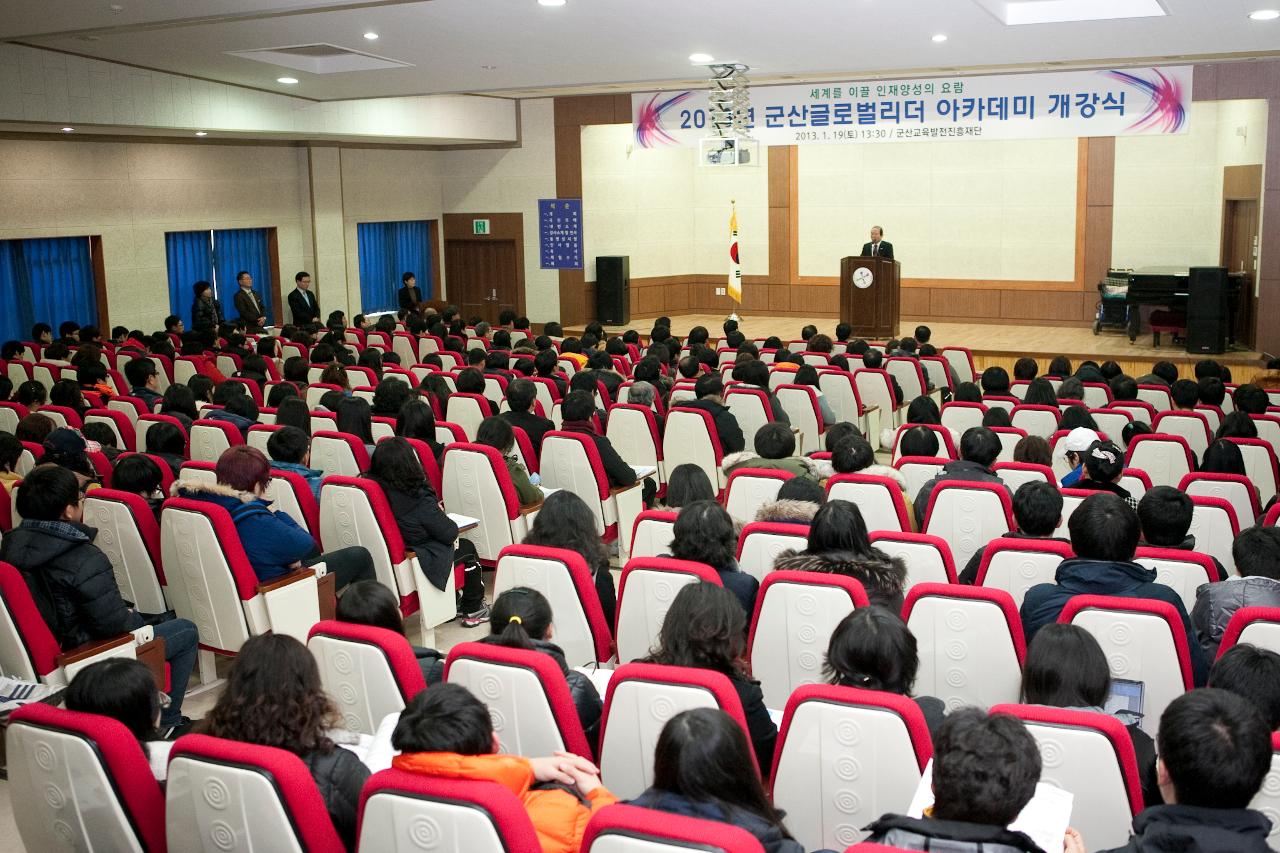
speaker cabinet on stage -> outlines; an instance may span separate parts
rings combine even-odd
[[[1229,310],[1227,269],[1223,267],[1194,267],[1189,270],[1187,317],[1186,352],[1194,354],[1220,354],[1226,352]]]
[[[629,256],[596,256],[596,319],[604,325],[624,325],[629,323]]]

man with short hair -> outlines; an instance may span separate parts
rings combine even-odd
[[[1013,495],[1013,509],[1017,530],[1006,533],[1002,538],[1050,540],[1069,544],[1069,540],[1052,536],[1061,521],[1064,500],[1059,489],[1041,479],[1023,483]],[[974,553],[959,577],[960,584],[975,584],[982,560],[991,543]]]
[[[918,529],[923,529],[931,494],[938,483],[946,481],[956,481],[998,484],[1008,494],[1008,487],[990,468],[1000,454],[1002,445],[998,435],[987,427],[972,427],[961,436],[960,449],[961,459],[947,463],[941,472],[923,485],[914,502],[914,510]]]
[[[1156,570],[1133,562],[1139,539],[1139,517],[1123,498],[1102,492],[1086,498],[1072,513],[1068,522],[1074,557],[1063,561],[1056,570],[1055,583],[1038,584],[1027,591],[1020,611],[1026,639],[1029,644],[1040,628],[1056,620],[1069,600],[1078,595],[1147,599],[1164,602],[1172,606],[1186,635],[1195,684],[1204,685],[1208,666],[1178,592],[1156,580]]]
[[[1272,731],[1280,730],[1280,655],[1274,651],[1247,643],[1239,643],[1226,650],[1214,663],[1210,672],[1207,686],[1227,690],[1248,700],[1262,713]]]
[[[871,825],[867,841],[901,849],[961,853],[1045,853],[1024,833],[1007,829],[1034,796],[1041,775],[1042,759],[1035,739],[1018,718],[1004,713],[990,714],[976,708],[964,708],[949,713],[934,738],[932,776],[934,802],[926,817],[914,818],[889,813]],[[1078,833],[1068,829],[1066,849],[1071,853],[1084,853]]]
[[[162,739],[170,739],[190,729],[191,721],[180,714],[187,684],[197,658],[198,633],[195,624],[185,619],[163,619],[158,615],[148,617],[136,612],[121,596],[110,559],[94,543],[98,530],[82,524],[85,493],[73,472],[58,465],[39,465],[28,474],[17,496],[17,509],[24,521],[0,541],[0,559],[19,569],[41,614],[63,652],[94,641],[106,640],[152,623],[155,636],[164,640],[165,657],[169,667],[171,704],[161,711],[159,731]]]
[[[575,390],[567,395],[562,405],[563,422],[561,426],[562,431],[586,435],[596,447],[610,486],[614,488],[633,485],[637,480],[635,469],[618,454],[607,437],[598,434],[591,420],[595,405],[592,395],[585,391]]]
[[[294,324],[301,326],[318,322],[321,313],[317,298],[311,290],[312,279],[310,274],[304,270],[295,274],[295,290],[289,294],[288,301]]]
[[[324,472],[310,467],[310,438],[300,427],[286,425],[271,432],[267,442],[267,451],[273,470],[297,474],[306,481],[317,501],[319,501],[321,485],[325,476]]]
[[[1194,503],[1190,497],[1178,489],[1168,486],[1157,486],[1146,492],[1136,509],[1142,528],[1142,545],[1188,551],[1196,551],[1196,537],[1189,533],[1194,514]],[[1213,561],[1217,572],[1216,580],[1225,580],[1228,576],[1224,566],[1213,555],[1209,555]]]
[[[143,401],[149,411],[154,411],[155,404],[161,400],[162,396],[158,389],[158,370],[155,364],[151,359],[142,357],[132,359],[124,365],[125,378],[130,384],[130,395]]]
[[[165,333],[170,334],[176,334],[180,336],[185,330],[184,322],[181,316],[174,314],[166,317],[164,321]]]
[[[867,348],[862,352],[861,357],[864,368],[878,370],[883,368],[884,355],[878,350],[872,349],[863,342],[863,346]],[[894,407],[902,406],[904,400],[904,394],[897,378],[890,373],[888,377],[893,397]],[[851,346],[849,352],[855,352]]]
[[[238,289],[234,297],[233,302],[239,316],[239,321],[243,323],[247,329],[257,332],[261,331],[266,320],[265,310],[259,298],[253,289],[253,278],[248,271],[242,270],[237,273],[236,278]]]
[[[795,457],[795,437],[789,425],[771,421],[758,429],[753,440],[754,452],[746,451],[725,455],[722,460],[722,467],[726,475],[741,468],[780,470],[817,481],[819,477],[817,461],[806,457]]]
[[[506,397],[510,410],[499,415],[513,426],[523,429],[528,436],[536,453],[540,455],[544,436],[548,432],[555,429],[555,425],[550,419],[537,415],[532,408],[536,397],[536,387],[533,382],[527,379],[517,379],[508,385]]]
[[[1233,541],[1232,552],[1239,577],[1233,577],[1224,582],[1204,584],[1197,589],[1197,598],[1191,614],[1201,644],[1207,656],[1215,657],[1231,617],[1242,607],[1280,607],[1280,528],[1258,524],[1241,532]]]
[[[1199,387],[1196,381],[1188,379],[1178,379],[1170,387],[1170,395],[1173,409],[1178,411],[1187,410],[1193,410],[1200,400]]]
[[[712,373],[701,376],[697,381],[694,389],[697,400],[679,403],[681,408],[690,408],[705,411],[711,414],[723,455],[742,451],[745,447],[745,438],[733,412],[723,402],[723,381],[719,374]]]
[[[1157,740],[1158,749],[1157,778],[1165,804],[1147,808],[1134,818],[1130,842],[1114,850],[1135,853],[1146,851],[1185,851],[1189,853],[1267,853],[1271,820],[1249,806],[1266,778],[1272,762],[1271,733],[1261,713],[1246,699],[1221,689],[1210,688],[1190,691],[1173,700],[1161,715]]]
[[[861,257],[883,257],[893,261],[894,255],[892,244],[883,240],[883,228],[877,224],[870,229],[870,241],[862,246]]]

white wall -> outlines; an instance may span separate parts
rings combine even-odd
[[[1025,280],[1072,280],[1074,269],[1077,140],[1043,140],[920,142],[868,145],[811,145],[798,147],[800,275],[838,276],[840,257],[859,253],[872,225],[882,225],[907,278]]]
[[[1115,183],[1112,264],[1116,267],[1215,265],[1220,260],[1223,167],[1261,163],[1265,160],[1267,109],[1265,100],[1196,102],[1191,105],[1188,132],[1175,136],[1120,137],[1116,141]],[[1245,136],[1236,135],[1240,127],[1245,128]]]
[[[695,148],[641,149],[632,147],[631,125],[594,125],[583,127],[581,140],[586,280],[595,280],[594,258],[599,255],[629,255],[632,278],[700,274],[720,275],[727,272],[730,201],[737,201],[740,255],[744,275],[768,274],[768,165],[722,169],[698,167]]]

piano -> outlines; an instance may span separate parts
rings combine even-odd
[[[1154,266],[1125,271],[1115,270],[1109,272],[1107,280],[1128,279],[1126,302],[1129,306],[1148,305],[1157,305],[1185,315],[1187,311],[1189,287],[1189,271],[1187,267],[1166,267]],[[1229,273],[1228,278],[1228,303],[1227,336],[1230,343],[1234,343],[1237,308],[1245,273]],[[1132,344],[1140,332],[1141,312],[1131,308],[1128,319],[1128,335]]]

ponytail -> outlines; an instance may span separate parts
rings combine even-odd
[[[535,641],[546,638],[552,622],[552,614],[550,604],[540,592],[526,587],[515,587],[504,592],[498,596],[493,605],[490,622],[492,634],[500,645],[527,650],[536,650]]]

